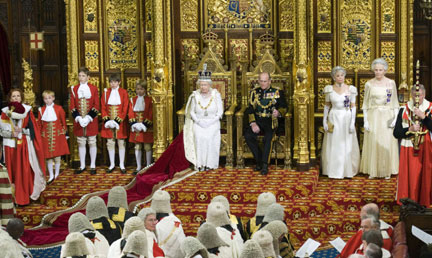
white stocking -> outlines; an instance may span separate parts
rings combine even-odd
[[[47,166],[49,173],[49,180],[47,181],[50,181],[54,179],[53,168],[53,161],[52,159],[48,159],[47,162]]]
[[[110,165],[109,169],[113,169],[115,166],[115,149],[108,149],[108,152],[110,161]]]
[[[142,157],[142,151],[140,150],[135,150],[136,161],[137,167],[136,171],[140,171],[142,167],[141,163]]]
[[[78,147],[80,160],[80,169],[84,169],[85,167],[86,150],[86,146],[84,145],[85,146],[80,146]]]
[[[60,161],[58,162],[56,162],[55,165],[55,177],[56,179],[59,175],[60,169],[60,165],[61,165]]]
[[[91,162],[90,168],[94,169],[96,167],[95,165],[97,154],[97,147],[95,146],[90,146],[89,150]]]
[[[119,159],[120,163],[119,165],[120,169],[125,169],[124,165],[125,155],[125,149],[119,149]]]
[[[146,151],[146,164],[148,167],[151,163],[152,159],[152,151],[150,150],[151,151]]]

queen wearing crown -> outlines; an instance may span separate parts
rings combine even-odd
[[[223,106],[221,96],[217,90],[212,88],[211,72],[206,70],[207,66],[205,63],[204,68],[199,74],[199,78],[197,82],[198,89],[192,92],[188,100],[186,107],[186,117],[184,129],[184,142],[186,158],[195,165],[195,168],[200,171],[218,168],[219,164],[219,157],[221,137],[220,132],[220,120],[223,114]]]

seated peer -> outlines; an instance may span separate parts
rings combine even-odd
[[[380,218],[378,205],[374,203],[370,203],[363,206],[360,212],[360,220],[368,216],[374,216],[379,222],[379,227],[381,231],[383,238],[385,241],[384,247],[391,251],[392,244],[391,242],[391,238],[393,234],[393,227],[390,225],[379,219]],[[360,246],[362,242],[361,237],[363,233],[362,229],[359,229],[348,241],[345,246],[341,253],[338,257],[343,258],[347,258],[351,254],[355,253],[356,249]]]
[[[390,252],[382,247],[383,245],[383,239],[380,231],[378,230],[370,230],[368,231],[363,233],[362,238],[363,244],[363,250],[366,250],[367,246],[372,243],[377,245],[377,246],[381,247],[382,251],[382,258],[390,258],[391,256]]]
[[[365,257],[368,258],[382,258],[383,256],[382,252],[382,248],[381,248],[375,244],[372,243],[368,245],[365,251]]]

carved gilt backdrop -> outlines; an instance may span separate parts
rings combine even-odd
[[[77,83],[77,68],[84,65],[89,68],[91,77],[90,82],[97,86],[101,93],[108,85],[108,77],[114,73],[121,73],[122,82],[121,87],[126,88],[131,96],[135,96],[134,87],[135,81],[141,78],[145,79],[148,75],[148,58],[151,47],[150,39],[151,35],[151,5],[145,4],[152,1],[128,0],[66,0],[69,27],[68,38],[69,43],[68,48],[69,68],[68,72],[69,78],[69,86]]]
[[[184,72],[185,62],[196,62],[204,51],[205,45],[201,35],[209,29],[218,35],[215,45],[215,53],[224,60],[224,64],[231,70],[230,64],[236,65],[238,80],[238,103],[240,103],[243,93],[240,83],[242,69],[252,67],[262,54],[264,48],[259,41],[259,37],[268,31],[277,38],[274,47],[282,68],[286,73],[290,70],[293,58],[294,16],[294,10],[295,0],[182,0],[173,2],[174,9],[180,12],[174,12],[174,42],[177,55],[175,57],[175,80],[179,86],[184,80]],[[187,99],[189,92],[182,87],[176,87],[175,91],[176,99],[176,110],[180,109]]]

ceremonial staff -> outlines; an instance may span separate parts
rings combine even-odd
[[[414,149],[414,156],[418,156],[419,150],[419,145],[421,144],[422,140],[422,136],[426,134],[429,130],[421,131],[421,128],[420,131],[408,131],[407,134],[412,134],[411,139]],[[420,105],[420,81],[419,83],[420,75],[420,64],[419,60],[417,60],[416,67],[416,80],[415,89],[414,108],[418,109]],[[416,125],[420,125],[420,119],[413,111],[413,116],[410,120]]]

